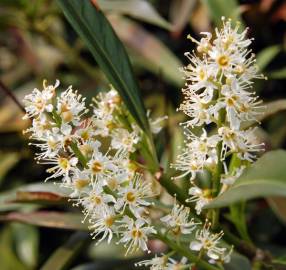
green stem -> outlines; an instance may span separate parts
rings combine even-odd
[[[70,145],[71,148],[74,153],[77,157],[81,164],[84,168],[87,168],[87,161],[85,157],[80,150],[75,142],[72,142]]]
[[[190,262],[195,262],[197,266],[205,270],[220,270],[220,269],[206,262],[201,259],[197,259],[199,258],[187,249],[183,247],[178,245],[176,242],[171,240],[164,235],[159,232],[154,236],[164,242],[169,247],[173,250],[190,260]]]
[[[216,168],[216,170],[213,176],[213,188],[212,193],[213,197],[216,197],[219,193],[221,185],[220,179],[221,181],[221,176],[223,169],[223,164],[221,160],[222,142],[219,142],[217,146],[217,154],[218,162]]]

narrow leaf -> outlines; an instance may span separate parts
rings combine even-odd
[[[115,0],[117,1],[111,0],[97,0],[96,2],[103,11],[109,11],[120,14],[129,15],[129,16],[140,20],[149,23],[159,26],[168,30],[172,29],[171,28],[171,24],[164,19],[154,8],[148,1],[144,0]]]
[[[189,22],[190,21],[191,13],[195,7],[196,6],[196,2],[192,0],[176,0],[174,1],[173,1],[171,6],[170,9],[170,15],[173,26],[173,27],[172,31],[174,36],[179,36]]]
[[[237,0],[228,0],[226,4],[226,0],[203,0],[203,2],[207,7],[210,15],[214,21],[217,26],[221,25],[221,19],[224,15],[227,18],[232,18],[234,22],[239,21],[243,22],[242,21],[240,15],[240,11],[239,7],[238,2]]]
[[[87,225],[82,223],[82,214],[65,213],[49,211],[38,211],[36,212],[27,213],[17,212],[12,212],[6,215],[0,215],[0,221],[4,222],[15,221],[33,225],[45,227],[65,229],[80,230],[88,230]]]
[[[269,205],[278,218],[285,224],[286,224],[286,198],[284,197],[270,197],[266,199]]]
[[[268,74],[269,78],[276,79],[285,79],[286,77],[286,68],[281,68],[283,69],[272,71],[272,72]]]
[[[89,238],[89,234],[82,232],[76,232],[70,237],[66,243],[57,249],[47,261],[40,269],[43,270],[61,270],[68,269],[68,268],[79,252],[82,249]]]
[[[20,209],[26,205],[21,204],[22,202],[29,203],[60,203],[64,202],[70,193],[69,189],[61,187],[53,183],[45,183],[41,182],[18,187],[7,192],[0,193],[0,211],[4,211]]]
[[[15,153],[11,152],[12,153],[0,153],[1,154],[0,159],[0,183],[1,183],[5,176],[9,171],[9,170],[13,168],[20,159],[21,158],[19,153]]]
[[[257,118],[258,121],[262,121],[271,116],[283,110],[286,110],[286,99],[279,99],[281,100],[277,100],[270,102],[262,104],[265,106],[263,113],[259,114]],[[244,123],[243,123],[242,127],[245,129],[258,122],[254,121],[249,121]]]
[[[279,45],[275,45],[273,46],[267,47],[257,54],[257,62],[256,62],[260,70],[264,70],[267,66],[275,57],[281,50],[281,48]]]
[[[130,112],[141,128],[148,133],[149,131],[149,127],[144,106],[140,95],[139,88],[134,76],[128,56],[126,53],[125,49],[116,35],[110,24],[101,11],[92,4],[90,0],[57,0],[66,17],[76,31],[85,43],[110,82],[117,89]]]
[[[21,260],[23,262],[32,269],[35,269],[38,261],[39,249],[39,235],[38,228],[35,227],[30,225],[24,224],[15,223],[10,227],[12,228],[13,236],[15,243],[16,243],[15,248],[17,255]]]
[[[128,19],[121,16],[110,16],[109,19],[117,34],[127,47],[131,49],[134,54],[134,59],[138,64],[143,66],[158,75],[162,74],[163,77],[177,86],[182,86],[183,82],[182,75],[179,71],[179,67],[183,66],[178,58],[158,39],[153,35],[142,28],[137,24]]]
[[[272,151],[265,154],[256,162],[242,174],[230,188],[221,195],[212,201],[206,208],[213,208],[227,206],[231,204],[236,202],[260,197],[281,196],[286,196],[286,151],[280,150],[275,150],[277,151]]]

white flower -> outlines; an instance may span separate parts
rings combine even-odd
[[[55,85],[52,85],[46,86],[46,82],[44,79],[43,83],[44,89],[41,91],[36,88],[33,90],[31,94],[25,96],[24,100],[23,101],[25,106],[26,114],[24,117],[25,119],[38,117],[39,115],[45,111],[47,112],[51,112],[53,110],[52,99],[55,95],[55,89],[59,86],[59,82],[57,79]]]
[[[202,171],[205,166],[209,166],[212,162],[217,160],[216,146],[220,139],[219,135],[213,135],[209,137],[204,129],[202,135],[199,137],[193,134],[193,133],[186,129],[185,134],[190,142],[187,141],[186,146],[183,151],[177,158],[176,162],[170,166],[185,173],[175,178],[180,178],[185,176],[191,173],[191,181],[195,178],[197,173]]]
[[[212,199],[211,195],[211,191],[209,189],[203,190],[196,186],[194,186],[189,189],[189,195],[191,195],[191,196],[188,200],[187,198],[187,202],[195,202],[196,204],[195,209],[198,215],[200,214],[204,206],[208,204]]]
[[[98,240],[97,241],[97,245],[98,244],[107,238],[107,242],[110,243],[110,242],[113,237],[113,233],[116,228],[115,229],[114,223],[116,219],[115,213],[112,207],[106,207],[103,211],[99,212],[94,212],[91,217],[89,221],[92,225],[89,226],[89,229],[93,231],[92,232],[93,239],[95,239],[100,235],[102,235],[100,239]]]
[[[88,111],[85,106],[85,98],[81,98],[83,97],[75,91],[74,92],[71,86],[68,89],[61,93],[60,97],[57,98],[57,112],[61,118],[64,123],[71,123],[75,125],[79,125],[81,118],[81,116],[87,112]]]
[[[74,169],[78,162],[78,159],[75,157],[71,157],[69,158],[57,155],[57,156],[50,158],[46,158],[43,162],[42,160],[41,164],[50,164],[55,165],[47,170],[47,172],[52,173],[54,173],[45,180],[47,180],[51,178],[56,178],[61,176],[65,177],[63,179],[63,181],[70,181],[70,178],[69,173]]]
[[[135,145],[140,141],[141,137],[139,133],[140,131],[136,129],[131,132],[124,128],[118,128],[113,130],[112,129],[111,136],[112,140],[111,143],[111,147],[115,149],[125,149],[129,152],[133,152],[136,150]]]
[[[56,127],[56,123],[55,123],[48,118],[47,115],[43,114],[40,114],[39,117],[33,119],[32,122],[32,126],[24,131],[24,133],[31,133],[30,138],[30,139],[34,140],[38,140],[39,138],[46,137],[48,136],[53,128]]]
[[[80,170],[77,168],[76,168],[72,171],[71,180],[72,181],[62,183],[61,185],[72,190],[72,193],[68,196],[71,198],[75,198],[79,197],[79,198],[83,195],[81,194],[86,194],[91,190],[90,181],[91,181],[90,178],[89,174],[85,171]]]
[[[212,38],[212,34],[208,32],[202,32],[200,33],[206,37],[201,38],[200,41],[198,41],[189,35],[188,36],[189,39],[193,42],[197,44],[197,51],[201,53],[207,53],[209,50],[211,46],[210,41]]]
[[[183,111],[185,114],[191,118],[191,120],[186,121],[184,124],[187,126],[193,127],[196,126],[200,126],[204,124],[210,124],[212,121],[212,113],[211,109],[212,107],[208,104],[210,103],[206,101],[197,94],[193,92],[189,91],[188,93],[186,90],[186,100],[180,105],[179,110]]]
[[[75,134],[82,142],[86,142],[91,140],[96,134],[96,127],[95,127],[93,122],[92,119],[88,119],[84,121],[83,120],[80,126],[75,130]]]
[[[94,104],[93,109],[93,115],[92,117],[94,125],[96,128],[95,132],[97,133],[95,134],[105,137],[110,135],[110,131],[112,131],[117,125],[116,117],[113,115],[114,111],[120,111],[121,106],[122,104],[121,99],[117,92],[113,89],[111,89],[111,90],[105,93],[99,93],[95,99],[93,99]]]
[[[157,257],[159,256],[155,255],[156,256],[151,259],[142,261],[138,263],[136,263],[136,266],[141,266],[150,267],[150,270],[164,270],[166,269],[166,265],[168,258],[167,256],[163,256]]]
[[[122,102],[120,97],[115,89],[112,88],[110,91],[103,93],[102,92],[98,94],[96,98],[92,100],[95,102],[94,113],[98,118],[103,119],[108,115],[112,115],[113,111],[116,109],[118,109]]]
[[[149,252],[147,245],[148,236],[151,234],[156,234],[156,232],[154,228],[148,225],[147,225],[145,221],[141,219],[136,219],[136,221],[135,221],[127,216],[124,216],[124,217],[121,222],[120,228],[123,229],[122,236],[122,238],[117,242],[120,243],[124,243],[124,247],[127,247],[126,255],[131,252],[131,253],[139,249],[139,248],[144,251],[148,251]]]
[[[144,180],[142,176],[142,175],[137,173],[132,180],[130,180],[127,186],[120,187],[118,191],[118,193],[119,197],[115,206],[116,210],[121,210],[122,214],[123,213],[128,205],[129,208],[136,217],[139,218],[144,210],[144,206],[149,206],[151,202],[149,202],[144,199],[150,198],[153,194],[152,195],[151,183]]]
[[[108,205],[109,203],[113,203],[113,205],[116,201],[114,197],[112,195],[104,193],[103,188],[101,185],[96,184],[92,184],[92,189],[87,191],[85,195],[80,198],[74,200],[77,202],[73,204],[77,206],[82,205],[84,209],[83,210],[84,216],[85,214],[85,218],[84,220],[88,217],[92,215],[100,215],[106,211],[107,211]]]
[[[234,184],[237,178],[239,178],[243,172],[245,168],[245,166],[242,166],[238,168],[234,171],[233,172],[229,172],[227,166],[225,162],[223,164],[225,173],[221,175],[221,183],[222,183],[229,186]]]
[[[200,223],[195,223],[194,219],[189,219],[190,213],[190,208],[182,206],[184,205],[175,204],[170,214],[167,215],[161,218],[161,221],[165,223],[168,227],[172,229],[173,233],[177,235],[182,233],[183,234],[190,234],[195,228],[196,230],[196,225]]]
[[[247,39],[247,34],[248,28],[247,28],[242,32],[240,32],[240,28],[239,30],[241,23],[237,22],[234,28],[231,19],[226,20],[223,16],[222,18],[223,26],[220,30],[220,31],[216,28],[215,33],[216,31],[216,40],[214,43],[218,44],[218,46],[222,47],[226,50],[236,50],[237,48],[241,49],[246,48],[250,45],[252,41],[251,39]]]
[[[240,127],[240,123],[243,121],[256,121],[258,115],[262,114],[262,109],[264,109],[264,106],[261,106],[262,101],[257,101],[258,97],[253,96],[253,94],[246,91],[241,88],[236,79],[230,79],[230,83],[223,86],[221,90],[222,97],[218,101],[216,105],[219,109],[225,108],[227,113],[227,119],[230,124],[230,128],[238,130]]]
[[[191,267],[191,265],[187,264],[187,260],[188,261],[186,257],[182,257],[182,258],[179,262],[169,257],[168,260],[169,261],[166,266],[165,270],[182,270],[187,269]]]
[[[185,53],[185,57],[186,55],[190,61],[190,64],[186,67],[183,70],[186,80],[191,84],[187,84],[185,89],[183,89],[183,93],[187,95],[189,91],[190,92],[198,92],[200,89],[200,96],[204,101],[205,103],[210,102],[213,96],[213,92],[217,87],[213,80],[216,74],[216,70],[210,67],[209,63],[207,58],[205,56],[202,60],[194,54]]]
[[[263,150],[263,144],[254,142],[256,141],[256,137],[254,134],[255,129],[241,130],[243,131],[237,130],[233,130],[228,127],[222,127],[217,131],[222,138],[223,144],[222,155],[221,157],[223,161],[228,153],[236,153],[239,158],[243,160],[247,160],[251,162],[256,158],[256,153],[257,153]]]
[[[223,234],[222,230],[220,233],[212,233],[210,230],[211,224],[207,220],[202,229],[197,231],[196,234],[195,239],[197,240],[193,240],[190,244],[190,249],[195,251],[199,251],[203,250],[211,260],[215,261],[220,260],[224,258],[227,252],[227,248],[219,246]]]
[[[118,163],[120,159],[118,157],[113,157],[109,155],[109,152],[104,153],[106,154],[101,153],[98,147],[94,147],[92,156],[88,163],[87,162],[88,170],[89,172],[94,183],[95,182],[99,182],[103,184],[107,181],[107,179],[111,177],[117,172],[118,168],[117,163]]]
[[[151,131],[153,134],[157,134],[161,131],[162,127],[162,122],[167,119],[168,119],[168,116],[165,116],[157,118],[153,120],[150,116],[151,111],[149,109],[147,112],[147,116],[149,123]]]

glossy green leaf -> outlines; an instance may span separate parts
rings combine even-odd
[[[286,68],[283,68],[278,70],[272,71],[272,72],[268,74],[268,77],[272,79],[285,79],[286,77]]]
[[[148,1],[144,0],[115,0],[117,1],[111,0],[97,0],[99,7],[104,11],[110,11],[116,13],[127,15],[145,22],[153,24],[169,30],[171,29],[171,24],[164,19],[154,8]]]
[[[279,99],[281,100],[277,100],[270,102],[262,104],[265,106],[263,113],[259,114],[257,118],[257,121],[261,121],[260,122],[277,113],[281,111],[286,110],[286,99]],[[242,124],[242,127],[245,129],[253,125],[258,123],[255,121],[247,121]]]
[[[88,230],[87,225],[82,223],[82,218],[83,218],[82,214],[65,213],[60,212],[48,211],[39,211],[35,212],[28,213],[18,212],[12,212],[5,215],[0,215],[0,222],[6,222],[15,221],[33,225],[45,227],[65,229],[78,230]]]
[[[29,207],[26,205],[21,204],[22,202],[29,203],[61,203],[66,200],[66,199],[70,193],[69,189],[61,187],[53,183],[49,183],[39,182],[41,183],[36,183],[18,187],[12,190],[0,193],[0,211],[9,211]]]
[[[176,1],[172,1],[172,3],[170,7],[170,15],[173,26],[173,27],[172,31],[174,36],[179,36],[189,22],[192,14],[191,14],[197,4],[196,1],[190,0],[174,0]]]
[[[178,68],[182,66],[182,64],[179,59],[158,39],[153,35],[145,30],[134,22],[128,19],[121,16],[110,16],[109,19],[116,32],[120,38],[124,43],[133,53],[133,58],[135,62],[140,66],[146,68],[157,75],[157,76],[161,76],[168,81],[179,87],[183,85],[182,75]]]
[[[82,232],[76,232],[69,238],[67,242],[56,250],[52,255],[44,264],[40,269],[43,270],[59,270],[70,269],[68,268],[79,252],[84,246],[87,241],[90,237],[89,234]]]
[[[281,46],[277,45],[272,46],[268,47],[267,47],[257,54],[257,62],[256,62],[260,70],[264,70],[267,66],[275,57],[281,50]]]
[[[269,205],[277,217],[285,224],[286,224],[286,198],[284,197],[270,197],[266,199]]]
[[[38,228],[35,227],[30,225],[17,223],[13,223],[11,227],[12,229],[13,236],[15,243],[15,248],[17,255],[25,265],[26,265],[34,270],[37,264],[39,252],[39,237]]]
[[[231,260],[229,263],[225,264],[224,269],[227,270],[250,270],[252,269],[251,264],[247,258],[235,252],[231,255]]]
[[[0,183],[1,183],[5,176],[9,171],[9,170],[13,168],[20,159],[20,154],[18,153],[12,152],[10,153],[0,153]]]
[[[242,22],[240,15],[240,11],[238,1],[236,0],[228,0],[227,2],[224,0],[203,0],[203,3],[207,6],[209,14],[214,21],[217,26],[220,26],[222,21],[221,20],[222,17],[225,16],[224,17],[233,19],[234,22],[238,21]]]
[[[239,234],[242,239],[249,242],[251,241],[248,233],[246,220],[245,209],[245,202],[238,202],[240,203],[233,204],[229,207],[230,211],[230,213],[225,216],[234,224],[234,225]]]
[[[236,202],[260,197],[279,196],[286,196],[286,151],[280,150],[272,151],[265,154],[241,175],[231,187],[221,195],[212,201],[206,208],[214,208],[226,206]]]
[[[120,94],[130,112],[139,125],[145,132],[149,133],[149,127],[144,106],[140,95],[139,88],[134,76],[128,56],[123,46],[108,21],[100,10],[92,4],[90,0],[84,0],[80,1],[76,0],[57,0],[66,17],[76,31],[85,43],[89,49],[102,70],[110,82]]]
[[[13,248],[13,233],[10,226],[5,226],[1,228],[0,235],[0,269],[7,270],[28,270],[29,268],[22,263],[17,256]]]

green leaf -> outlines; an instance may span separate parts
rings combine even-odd
[[[227,270],[251,270],[252,268],[250,263],[248,259],[245,257],[235,252],[231,255],[231,260],[229,263],[225,264],[224,269]]]
[[[173,26],[173,30],[172,28],[173,35],[178,36],[179,36],[189,22],[190,20],[191,14],[194,9],[195,8],[197,3],[195,1],[191,0],[176,0],[172,2],[169,10],[171,19]]]
[[[0,183],[2,182],[5,176],[9,171],[9,170],[13,168],[20,159],[20,155],[19,153],[15,153],[11,152],[12,153],[0,153]]]
[[[286,110],[286,99],[279,99],[281,100],[271,101],[273,102],[264,103],[263,106],[265,106],[263,113],[259,114],[257,118],[257,121],[262,121],[271,116],[283,110]],[[245,129],[257,123],[256,121],[247,121],[242,124],[242,128]]]
[[[241,202],[239,203],[233,204],[229,207],[230,211],[230,213],[225,216],[233,223],[242,239],[248,242],[251,242],[250,238],[248,234],[246,219],[245,212],[245,202]]]
[[[88,230],[87,225],[82,223],[82,218],[83,218],[82,214],[77,214],[60,212],[48,211],[39,211],[35,212],[28,213],[16,212],[12,212],[5,215],[0,215],[0,221],[5,222],[15,221],[33,225],[45,227],[65,229],[78,230]]]
[[[171,24],[164,19],[154,8],[150,3],[144,0],[119,0],[113,1],[115,0],[97,0],[98,4],[103,11],[110,11],[121,14],[128,15],[131,17],[141,20],[145,22],[153,24],[169,30],[171,29]]]
[[[286,224],[286,198],[284,197],[270,197],[266,199],[269,205],[277,217],[285,224]]]
[[[13,236],[12,231],[10,226],[6,226],[2,228],[0,232],[0,258],[1,258],[0,262],[1,270],[28,270],[29,268],[24,265],[19,259],[15,253],[15,252],[13,248]]]
[[[43,270],[61,270],[68,269],[68,268],[77,255],[84,246],[88,239],[90,238],[88,234],[83,232],[76,232],[70,237],[66,243],[57,249],[47,261],[40,269]]]
[[[281,68],[283,69],[273,71],[270,73],[268,73],[269,78],[274,79],[285,79],[286,77],[286,68]]]
[[[18,256],[24,264],[33,269],[35,269],[36,265],[37,265],[39,249],[39,236],[38,229],[33,226],[25,224],[13,223],[11,227],[12,228],[13,236],[15,243],[15,248]]]
[[[108,16],[109,19],[116,32],[125,45],[130,49],[133,54],[133,58],[135,62],[140,66],[142,66],[153,72],[159,77],[162,73],[162,77],[175,85],[181,87],[183,84],[182,73],[178,71],[182,64],[178,58],[158,39],[153,35],[142,28],[134,22],[128,19],[121,16]],[[140,37],[140,40],[137,38]]]
[[[215,199],[209,204],[205,208],[214,208],[226,206],[236,202],[260,197],[279,196],[286,196],[286,151],[280,150],[275,150],[277,151],[272,151],[265,154],[241,175],[231,187],[221,195]]]
[[[77,1],[79,0],[57,0],[66,17],[76,31],[85,43],[110,82],[120,94],[130,112],[138,124],[145,132],[150,133],[149,127],[143,102],[140,96],[139,88],[134,76],[128,56],[126,53],[125,49],[116,35],[110,24],[103,14],[99,9],[92,5],[91,1],[87,0]]]
[[[264,49],[257,54],[257,64],[260,69],[260,70],[264,70],[266,66],[270,63],[281,50],[281,46],[277,45],[273,45],[275,46],[271,46]]]
[[[64,202],[70,193],[69,189],[61,187],[53,183],[48,183],[41,182],[18,187],[9,191],[4,192],[0,194],[0,211],[7,211],[12,210],[21,209],[29,206],[21,204],[22,202],[35,204],[36,203],[60,203]]]
[[[240,11],[239,7],[238,2],[237,0],[228,0],[226,4],[225,0],[203,0],[203,3],[207,6],[208,10],[209,13],[212,18],[217,26],[220,26],[222,21],[221,22],[221,18],[225,15],[226,19],[229,18],[233,19],[234,22],[238,21],[242,22],[242,20],[240,16]]]

